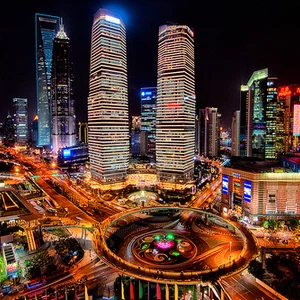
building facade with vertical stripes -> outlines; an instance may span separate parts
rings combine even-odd
[[[53,153],[57,154],[60,148],[72,147],[76,145],[76,128],[75,103],[73,95],[73,76],[70,41],[64,30],[64,26],[61,22],[59,31],[55,37],[53,43],[53,52],[51,76],[52,98],[52,124],[51,128],[52,148]]]
[[[122,20],[112,12],[105,9],[99,9],[94,16],[92,31],[90,62],[89,88],[88,105],[88,133],[90,164],[92,178],[104,184],[125,183],[129,164],[129,128],[128,105],[127,61],[126,36],[126,29]]]
[[[40,146],[51,146],[51,70],[53,46],[53,40],[59,28],[60,17],[56,16],[46,15],[37,13],[35,16],[35,38],[36,46],[35,44],[36,56],[36,84],[38,125],[38,139],[37,144]]]
[[[194,46],[194,33],[187,25],[163,25],[159,27],[158,48],[157,99],[156,124],[156,160],[158,176],[158,180],[161,184],[166,183],[175,184],[184,184],[193,178],[195,145],[195,69]]]

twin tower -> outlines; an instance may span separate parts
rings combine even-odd
[[[92,30],[90,61],[88,109],[88,123],[89,127],[88,140],[91,174],[94,179],[104,185],[124,187],[126,183],[129,164],[129,124],[128,101],[126,28],[122,20],[114,13],[105,9],[100,9],[95,13]],[[156,124],[156,157],[157,179],[158,185],[164,188],[183,186],[193,178],[194,166],[195,134],[195,111],[196,107],[195,90],[195,76],[194,33],[187,25],[163,25],[159,27],[158,42],[157,89]]]

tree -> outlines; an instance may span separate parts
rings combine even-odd
[[[68,238],[61,238],[57,241],[55,243],[55,248],[56,252],[60,257],[61,258],[63,263],[67,265],[71,262],[75,262],[82,257],[83,253],[83,251],[80,245],[75,238],[71,237],[66,237]]]
[[[251,273],[254,276],[260,279],[261,279],[265,271],[263,268],[263,264],[260,262],[256,260],[251,260],[248,266],[248,270],[250,274]]]
[[[29,279],[40,277],[44,275],[46,275],[49,270],[54,270],[55,266],[53,262],[53,258],[49,255],[48,251],[42,251],[33,256],[34,257],[30,260],[26,260],[25,263],[26,272],[25,276]]]

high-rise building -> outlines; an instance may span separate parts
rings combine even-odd
[[[61,22],[59,31],[53,41],[53,50],[51,74],[52,104],[52,120],[51,125],[52,149],[55,154],[57,154],[60,148],[71,147],[76,145],[76,120],[73,93],[73,80],[72,65],[70,41],[64,30],[64,26]]]
[[[157,99],[156,124],[156,161],[158,180],[163,187],[164,183],[172,185],[169,187],[180,188],[179,184],[184,184],[193,178],[195,145],[195,68],[194,45],[194,33],[187,25],[163,25],[159,27],[158,48]]]
[[[212,157],[219,156],[220,148],[220,122],[221,114],[218,113],[218,109],[213,107],[206,107],[205,109],[204,126],[204,146],[203,155],[207,157],[208,156]]]
[[[51,144],[51,66],[52,62],[53,40],[58,31],[60,18],[56,16],[46,15],[37,13],[35,16],[35,30],[36,52],[36,80],[37,104],[38,126],[38,146],[45,146],[49,147]]]
[[[38,135],[38,116],[35,116],[33,120],[29,123],[29,145],[31,146],[35,146],[37,145]]]
[[[282,86],[278,88],[277,118],[276,139],[276,151],[278,155],[282,154],[286,154],[289,152],[296,153],[300,152],[300,84],[292,84],[287,86]]]
[[[88,144],[88,123],[84,123],[80,122],[78,124],[78,142],[84,144]]]
[[[140,156],[141,154],[140,140],[141,132],[141,117],[139,116],[132,116],[131,121],[130,140],[130,152],[132,157]]]
[[[145,136],[146,136],[143,140],[148,143],[145,146],[146,152],[145,154],[151,157],[155,157],[155,153],[156,119],[156,108],[157,88],[155,87],[141,88],[140,97],[141,95],[141,113],[142,131],[146,133]]]
[[[231,132],[232,137],[231,138],[232,143],[231,144],[231,155],[234,156],[239,156],[240,154],[240,111],[238,110],[234,112],[234,115],[232,119]]]
[[[3,130],[3,135],[2,142],[5,146],[12,147],[15,145],[15,128],[14,121],[10,113],[8,111],[8,114],[6,118],[2,128]]]
[[[198,141],[197,145],[198,155],[202,156],[203,154],[204,156],[205,147],[204,149],[205,142],[204,144],[205,132],[205,109],[199,109],[199,112],[197,118],[197,141]]]
[[[122,182],[126,181],[129,162],[129,128],[128,105],[127,61],[126,36],[126,29],[123,21],[112,12],[105,9],[99,9],[94,16],[92,30],[89,85],[88,110],[88,132],[90,163],[92,177],[104,185],[108,184],[121,182],[117,187],[122,187]]]
[[[20,146],[26,146],[28,142],[29,137],[28,124],[28,103],[27,98],[13,98],[13,116],[15,127],[15,140],[17,145]]]
[[[268,76],[268,69],[266,68],[254,72],[248,82],[246,86],[242,86],[241,91],[242,94],[241,99],[248,102],[242,103],[241,108],[245,109],[245,111],[241,113],[241,121],[243,116],[246,116],[246,130],[247,134],[246,139],[247,148],[246,155],[250,156],[270,159],[274,159],[277,157],[276,150],[276,116],[277,100],[278,78]]]
[[[247,156],[247,116],[248,96],[248,87],[247,85],[243,85],[241,86],[240,95],[240,139],[239,137],[240,143],[239,152],[239,156]]]

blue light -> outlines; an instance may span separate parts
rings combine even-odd
[[[120,19],[107,15],[105,16],[105,20],[116,24],[120,24]]]
[[[228,175],[222,175],[222,193],[227,195],[228,193],[228,183],[229,179]]]
[[[252,185],[253,184],[249,181],[246,181],[245,179],[244,186],[244,200],[247,202],[251,202]]]
[[[64,157],[68,157],[71,156],[71,150],[69,149],[64,149],[63,151],[63,155]]]

